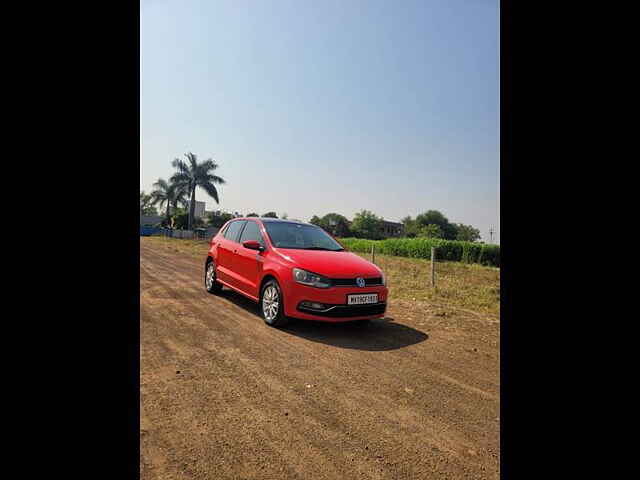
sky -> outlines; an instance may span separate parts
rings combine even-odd
[[[484,241],[489,241],[489,228],[494,230],[493,241],[499,243],[499,5],[497,0],[386,1],[330,0],[177,1],[141,0],[140,189],[149,192],[157,178],[169,178],[174,171],[170,161],[192,151],[201,160],[212,158],[219,166],[216,173],[228,182],[218,187],[220,205],[199,189],[195,199],[206,202],[206,209],[261,214],[272,211],[302,220],[336,211],[350,219],[363,208],[393,222],[432,209],[441,211],[451,222],[469,224],[479,229]]]

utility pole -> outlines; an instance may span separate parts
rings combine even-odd
[[[493,243],[492,240],[493,232],[494,234],[493,228],[491,228],[489,229],[490,237],[490,241],[491,245]]]

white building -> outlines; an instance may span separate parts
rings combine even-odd
[[[205,202],[197,201],[196,199],[195,204],[194,217],[199,218],[203,218],[205,215],[205,206],[206,206]],[[190,204],[189,207],[190,209]]]

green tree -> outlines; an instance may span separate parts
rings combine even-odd
[[[419,226],[415,220],[411,216],[407,216],[400,221],[404,226],[404,233],[406,237],[412,238],[418,236],[419,232]]]
[[[187,225],[188,221],[188,215],[187,210],[183,208],[176,207],[171,209],[170,215],[168,221],[167,219],[163,220],[162,224],[169,228],[178,228],[178,225],[182,226],[182,228]],[[183,221],[182,217],[185,219]],[[180,218],[180,221],[177,220]]]
[[[315,215],[310,219],[309,223],[313,224],[314,225],[322,227],[322,223],[320,218],[316,215]]]
[[[443,237],[442,231],[438,225],[434,224],[427,224],[429,225],[419,227],[418,232],[418,237],[439,238]]]
[[[470,225],[465,225],[460,223],[456,225],[457,229],[457,234],[456,239],[463,241],[474,242],[479,241],[481,237],[479,229],[476,229]]]
[[[370,211],[366,210],[362,210],[356,214],[351,225],[351,231],[356,237],[370,239],[380,239],[381,238],[382,217],[379,217]]]
[[[222,185],[226,183],[224,179],[214,174],[218,166],[213,160],[209,159],[199,163],[195,154],[190,152],[185,155],[187,159],[186,161],[176,158],[171,164],[178,170],[171,178],[172,181],[186,188],[190,199],[189,206],[189,214],[188,229],[192,229],[195,209],[195,194],[197,186],[201,188],[219,204],[219,199],[217,190],[215,185]]]
[[[170,211],[171,207],[176,208],[180,204],[185,207],[187,203],[186,199],[187,193],[184,185],[173,182],[168,182],[161,178],[152,185],[156,188],[150,194],[154,205],[159,204],[160,208],[166,207],[165,216],[165,221],[168,226],[170,222]]]
[[[221,228],[226,222],[234,217],[234,215],[230,213],[224,212],[218,215],[212,212],[209,217],[209,224],[214,227]]]
[[[272,212],[268,212],[262,215],[262,217],[267,218],[278,218],[277,214],[275,212],[271,211]]]
[[[260,216],[256,213],[250,213],[246,215],[248,216],[246,217],[258,217]]]
[[[172,222],[172,227],[176,229],[183,230],[189,228],[189,213],[185,210],[181,209],[177,209],[171,218]]]
[[[157,215],[157,211],[153,204],[153,199],[151,194],[147,194],[143,191],[140,191],[140,215]]]
[[[191,228],[189,228],[189,212],[185,209],[177,209],[175,214],[172,216],[173,224],[174,228],[181,229],[179,230],[191,229],[204,226],[204,221],[200,218],[194,218],[192,224]]]
[[[349,222],[347,218],[339,214],[335,213],[329,213],[320,219],[320,226],[325,230],[330,233],[334,236],[341,237],[347,237],[351,234],[350,229]]]
[[[440,212],[435,210],[430,210],[420,214],[416,217],[416,221],[418,228],[433,224],[437,225],[440,229],[442,233],[442,238],[449,240],[455,240],[457,235],[457,227],[449,222],[447,218]]]

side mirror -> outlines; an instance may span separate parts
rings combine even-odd
[[[265,249],[264,248],[258,241],[254,240],[248,240],[242,243],[243,247],[254,250],[262,251]]]

